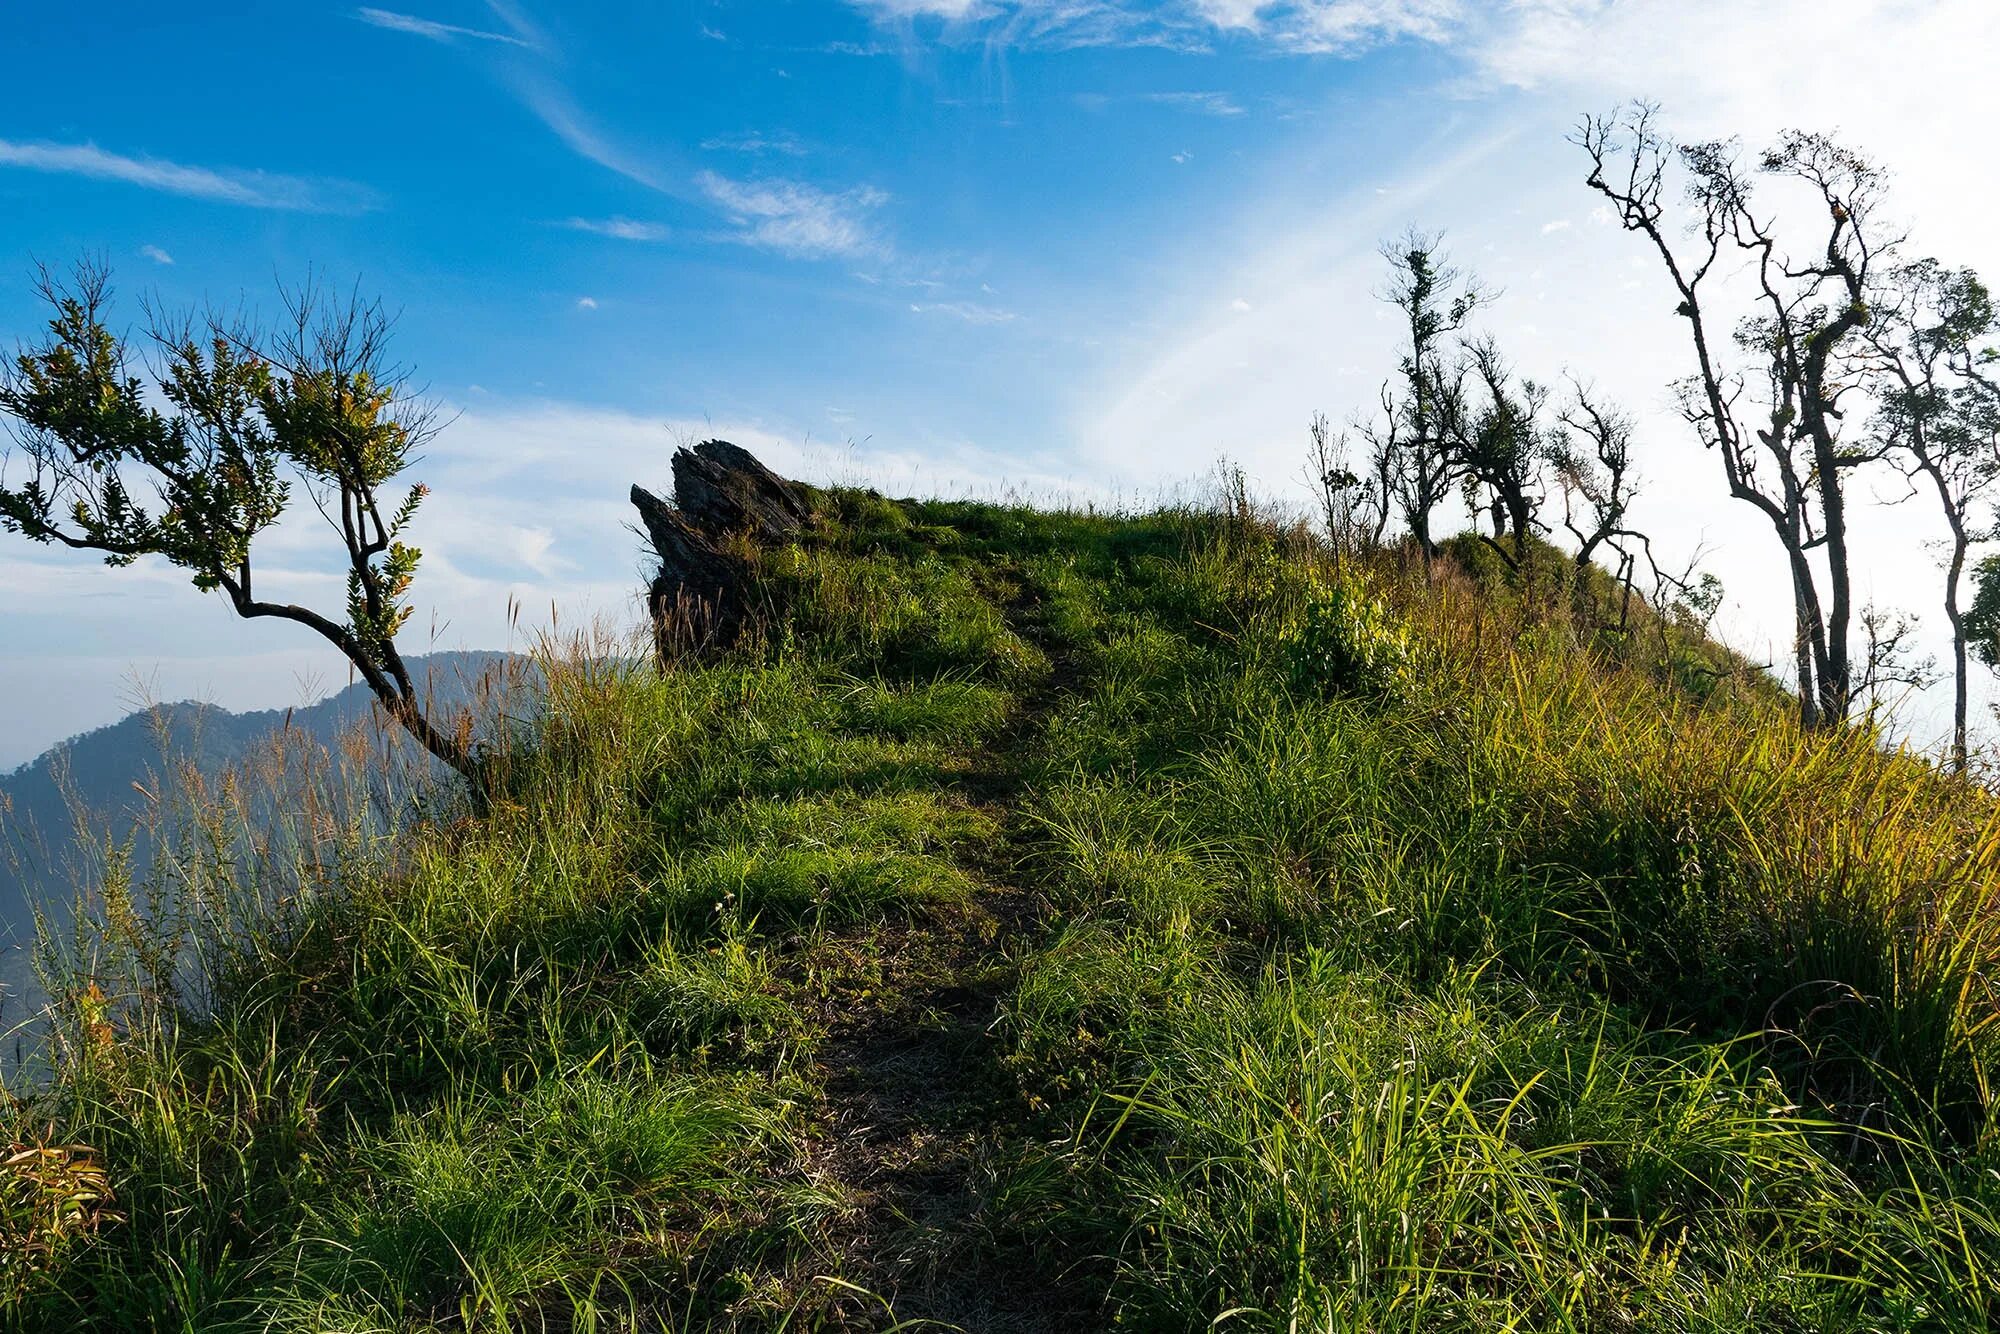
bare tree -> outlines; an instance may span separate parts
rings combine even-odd
[[[1949,533],[1943,585],[1943,605],[1953,638],[1954,712],[1951,763],[1961,773],[1967,766],[1968,646],[1960,595],[1970,549],[1983,535],[1974,531],[1972,512],[2000,478],[2000,393],[1985,371],[1992,358],[1988,343],[2000,330],[2000,319],[1989,291],[1971,269],[1950,270],[1929,258],[1900,267],[1890,279],[1868,332],[1881,388],[1875,430],[1888,455],[1915,487],[1927,485],[1937,499]]]
[[[46,337],[0,370],[0,414],[12,419],[17,457],[29,473],[19,485],[0,484],[0,526],[36,541],[100,554],[113,567],[155,556],[188,572],[196,589],[223,592],[240,617],[288,620],[311,630],[343,652],[386,711],[430,753],[466,778],[477,801],[484,801],[484,767],[465,720],[450,732],[436,726],[394,640],[412,611],[406,599],[422,553],[402,539],[427,491],[420,483],[393,494],[397,479],[435,427],[434,419],[409,397],[406,374],[386,356],[390,322],[378,303],[306,288],[286,295],[286,319],[270,337],[214,317],[151,315],[152,387],[135,372],[132,348],[106,326],[111,294],[107,269],[85,261],[67,282],[41,271],[37,289],[53,310]],[[255,540],[283,516],[297,486],[339,535],[347,585],[346,607],[336,614],[258,596],[253,561]]]
[[[1346,432],[1333,432],[1329,419],[1322,413],[1315,413],[1309,427],[1311,441],[1308,466],[1320,498],[1322,515],[1337,564],[1354,554],[1372,528],[1379,543],[1385,496],[1351,468],[1351,445]]]
[[[1573,558],[1579,573],[1589,566],[1600,546],[1620,535],[1630,533],[1626,517],[1638,487],[1631,455],[1632,420],[1621,411],[1599,401],[1588,387],[1572,378],[1573,398],[1559,415],[1559,428],[1551,432],[1547,444],[1547,458],[1563,503],[1563,525],[1577,543]]]
[[[1864,701],[1866,715],[1873,721],[1896,702],[1891,693],[1897,696],[1926,689],[1936,681],[1936,658],[1918,653],[1919,618],[1907,613],[1870,604],[1860,613],[1866,645],[1856,696]]]
[[[1574,137],[1592,161],[1587,182],[1610,202],[1625,229],[1645,235],[1657,251],[1680,297],[1676,312],[1688,322],[1698,370],[1679,387],[1683,413],[1707,447],[1718,450],[1731,494],[1764,514],[1783,549],[1794,595],[1800,714],[1808,726],[1834,726],[1848,715],[1854,686],[1849,644],[1852,601],[1845,488],[1848,474],[1877,456],[1842,439],[1843,400],[1854,387],[1858,336],[1868,325],[1877,272],[1900,242],[1875,219],[1885,183],[1878,167],[1823,135],[1789,132],[1757,158],[1755,173],[1803,188],[1823,220],[1802,260],[1780,249],[1773,215],[1760,211],[1733,142],[1672,146],[1653,126],[1653,108],[1639,103],[1622,117],[1588,118]],[[1740,323],[1733,341],[1752,369],[1744,373],[1725,365],[1705,301],[1735,266],[1721,264],[1725,253],[1747,257],[1756,314]],[[1685,253],[1669,236],[1668,173],[1678,160],[1694,215],[1693,242]]]

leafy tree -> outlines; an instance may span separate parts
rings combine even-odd
[[[476,800],[484,799],[484,765],[465,718],[449,731],[435,724],[394,640],[411,613],[408,596],[422,553],[403,539],[427,492],[420,483],[397,491],[397,480],[436,424],[408,395],[406,375],[386,359],[390,322],[377,302],[330,296],[310,285],[285,297],[286,319],[268,336],[242,323],[148,310],[153,367],[144,378],[126,338],[107,327],[111,295],[107,269],[85,261],[67,281],[42,270],[37,288],[53,312],[44,338],[0,369],[0,412],[14,424],[11,462],[25,463],[27,476],[13,485],[0,478],[0,526],[34,541],[99,553],[114,567],[152,556],[188,572],[196,589],[222,592],[240,617],[291,620],[339,648],[390,715],[429,752],[468,779]],[[283,517],[300,490],[339,535],[348,585],[345,605],[337,614],[259,596],[253,556],[256,539]]]
[[[1372,448],[1374,469],[1387,480],[1389,490],[1428,566],[1439,549],[1430,527],[1435,508],[1465,476],[1462,443],[1468,426],[1465,385],[1466,370],[1450,340],[1488,298],[1476,280],[1464,275],[1444,257],[1439,234],[1412,231],[1382,247],[1392,276],[1381,296],[1395,306],[1403,318],[1406,340],[1395,379],[1382,388],[1383,419],[1360,429]]]
[[[1494,537],[1483,538],[1509,566],[1517,568],[1545,497],[1543,429],[1539,420],[1547,399],[1546,389],[1530,380],[1516,380],[1493,339],[1489,336],[1465,342],[1464,358],[1485,398],[1456,447],[1470,492],[1483,490],[1494,519]],[[1496,540],[1503,535],[1511,537],[1511,550]]]
[[[1953,638],[1954,726],[1950,758],[1961,772],[1967,765],[1968,631],[1960,605],[1960,591],[1970,549],[1978,538],[1971,512],[2000,479],[2000,393],[1986,371],[1997,357],[1990,345],[2000,327],[1992,295],[1971,269],[1950,270],[1929,258],[1903,266],[1892,276],[1868,330],[1881,391],[1875,426],[1878,440],[1914,487],[1928,486],[1937,499],[1949,533],[1942,601]]]
[[[2000,553],[1983,557],[1973,571],[1974,596],[1963,617],[1963,627],[1970,652],[1989,668],[2000,669]]]
[[[1679,296],[1677,313],[1688,322],[1697,372],[1679,384],[1683,415],[1706,446],[1719,452],[1731,494],[1762,512],[1781,544],[1795,599],[1795,659],[1802,717],[1808,725],[1835,726],[1849,711],[1855,687],[1849,642],[1853,611],[1846,492],[1849,474],[1879,457],[1843,437],[1844,401],[1862,382],[1857,367],[1878,286],[1900,240],[1877,221],[1885,180],[1877,165],[1823,135],[1787,132],[1746,170],[1733,141],[1674,146],[1653,126],[1653,108],[1639,103],[1623,116],[1590,118],[1574,137],[1592,162],[1587,182],[1608,200],[1623,226],[1652,242]],[[1755,196],[1753,175],[1800,189],[1820,221],[1796,259],[1780,245],[1775,218]],[[1734,342],[1748,369],[1727,365],[1708,299],[1738,269],[1746,274],[1754,314],[1736,326]],[[1693,216],[1693,243],[1685,248],[1670,237],[1668,176],[1677,161]]]

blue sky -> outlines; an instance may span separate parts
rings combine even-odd
[[[630,620],[639,557],[622,508],[628,481],[661,479],[675,438],[723,433],[813,476],[864,477],[901,490],[1143,495],[1196,475],[1227,450],[1272,494],[1296,498],[1306,417],[1361,408],[1394,356],[1374,288],[1377,241],[1410,223],[1447,228],[1457,255],[1507,292],[1490,323],[1531,371],[1583,370],[1646,416],[1655,527],[1686,551],[1705,544],[1732,564],[1741,520],[1662,410],[1682,353],[1641,252],[1594,216],[1566,130],[1578,114],[1636,94],[1658,98],[1683,133],[1764,132],[1795,121],[1849,130],[1893,165],[1929,249],[1995,271],[1987,184],[1969,184],[1936,124],[1993,124],[1995,96],[1979,63],[2000,41],[1988,0],[1781,0],[1757,8],[1699,0],[748,0],[657,4],[455,0],[253,5],[8,6],[0,128],[0,339],[33,333],[30,263],[101,253],[128,299],[256,304],[312,269],[380,294],[401,313],[398,348],[456,420],[417,472],[432,485],[417,646],[507,643],[510,600],[539,618]],[[0,564],[0,767],[153,694],[271,707],[343,682],[337,660],[285,627],[240,625],[160,569],[114,572],[8,540]],[[315,533],[301,525],[273,535],[274,579],[303,598],[335,590]],[[1773,593],[1748,574],[1731,583],[1737,637],[1771,635]],[[1760,53],[1779,41],[1790,54],[1775,84]],[[1869,71],[1868,98],[1852,97],[1857,61]]]
[[[62,179],[28,169],[0,173],[5,323],[29,321],[22,259],[106,251],[134,285],[189,301],[266,288],[311,266],[361,278],[404,310],[404,348],[445,394],[548,392],[664,413],[783,414],[832,437],[950,421],[954,431],[1048,441],[1058,392],[1127,334],[1166,246],[1214,226],[1262,164],[1302,139],[1328,142],[1358,172],[1376,155],[1360,130],[1400,106],[1409,83],[1436,78],[1436,52],[1400,46],[1366,62],[1280,58],[1267,43],[1192,26],[1171,39],[1212,49],[990,43],[987,32],[874,19],[870,7],[839,4],[502,5],[440,0],[420,11],[310,4],[269,7],[269,18],[211,5],[170,21],[137,4],[86,23],[42,6],[12,36],[29,58],[3,138],[23,169],[35,147],[99,155]],[[131,179],[171,164],[215,174],[214,189],[144,189]],[[71,94],[79,66],[92,68],[87,97]]]

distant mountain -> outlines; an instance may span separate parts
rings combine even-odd
[[[152,856],[142,818],[147,806],[186,764],[210,780],[270,752],[275,735],[286,728],[320,745],[332,745],[358,728],[383,725],[366,684],[357,683],[312,705],[291,709],[238,713],[215,705],[187,702],[157,705],[61,743],[26,765],[0,776],[0,1034],[40,1004],[31,972],[37,908],[65,919],[79,889],[89,889],[97,872],[79,846],[77,815],[82,814],[95,842],[133,840],[135,862],[143,869]],[[443,652],[408,660],[414,678],[427,683],[436,708],[451,711],[478,697],[482,682],[523,658],[498,651]],[[443,774],[443,768],[408,743],[395,745],[395,754]]]

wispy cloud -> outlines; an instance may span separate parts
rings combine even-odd
[[[930,17],[954,22],[987,15],[1004,7],[986,0],[849,0],[852,4],[876,17],[890,19],[908,19],[918,17]]]
[[[519,36],[436,21],[413,15],[370,7],[357,9],[355,16],[361,21],[376,27],[423,37],[432,41],[450,42],[467,39],[531,48],[533,43]]]
[[[579,298],[576,303],[577,308],[583,310],[594,310],[598,308],[599,304],[594,298],[587,296]]]
[[[775,153],[790,156],[805,156],[808,150],[798,138],[788,132],[763,133],[754,131],[739,134],[715,136],[701,142],[701,149],[709,151],[728,151],[749,154]]]
[[[1292,0],[1288,3],[1271,3],[1267,0],[1193,0],[1191,7],[1197,17],[1226,33],[1237,34],[1296,53],[1349,53],[1408,38],[1436,43],[1447,40],[1481,12],[1481,6],[1462,0]],[[1511,8],[1532,7],[1539,0],[1528,0],[1528,6],[1516,5]]]
[[[608,219],[590,219],[574,216],[561,224],[569,229],[626,241],[641,242],[662,242],[670,239],[671,231],[665,224],[616,216]]]
[[[93,143],[69,144],[0,140],[0,166],[117,182],[177,195],[248,207],[308,212],[361,213],[378,206],[375,192],[352,182],[313,179],[265,172],[205,168],[149,157],[133,157],[104,150]]]
[[[911,303],[911,313],[943,315],[972,325],[987,326],[1009,323],[1018,318],[1015,312],[972,302],[955,301],[934,303]]]
[[[1152,46],[1202,50],[1218,40],[1246,40],[1296,53],[1344,53],[1402,39],[1444,40],[1481,11],[1472,0],[1171,0],[1167,3],[1147,3],[1143,0],[849,0],[850,4],[882,23],[908,28],[921,19],[938,23],[948,39],[972,37],[990,44],[1028,46]],[[1574,5],[1578,0],[1517,0],[1517,5]]]
[[[1233,117],[1245,114],[1245,108],[1228,93],[1216,91],[1163,91],[1131,94],[1080,93],[1074,98],[1078,105],[1092,111],[1102,111],[1115,104],[1152,104],[1203,115],[1219,117]]]
[[[733,220],[736,230],[729,234],[729,239],[799,258],[880,257],[889,249],[870,222],[869,215],[888,200],[886,193],[866,186],[839,192],[830,192],[789,180],[736,181],[706,170],[697,177],[697,183],[712,203]]]
[[[543,124],[574,152],[636,182],[663,193],[676,193],[670,182],[654,164],[637,156],[608,137],[575,105],[565,90],[542,78],[531,76],[514,81],[514,90],[522,102]]]
[[[164,266],[171,266],[176,262],[171,254],[159,246],[149,244],[141,247],[140,254],[155,263]]]
[[[1243,115],[1246,110],[1227,93],[1210,91],[1183,91],[1179,92],[1152,92],[1138,95],[1137,100],[1216,117],[1231,117]]]

